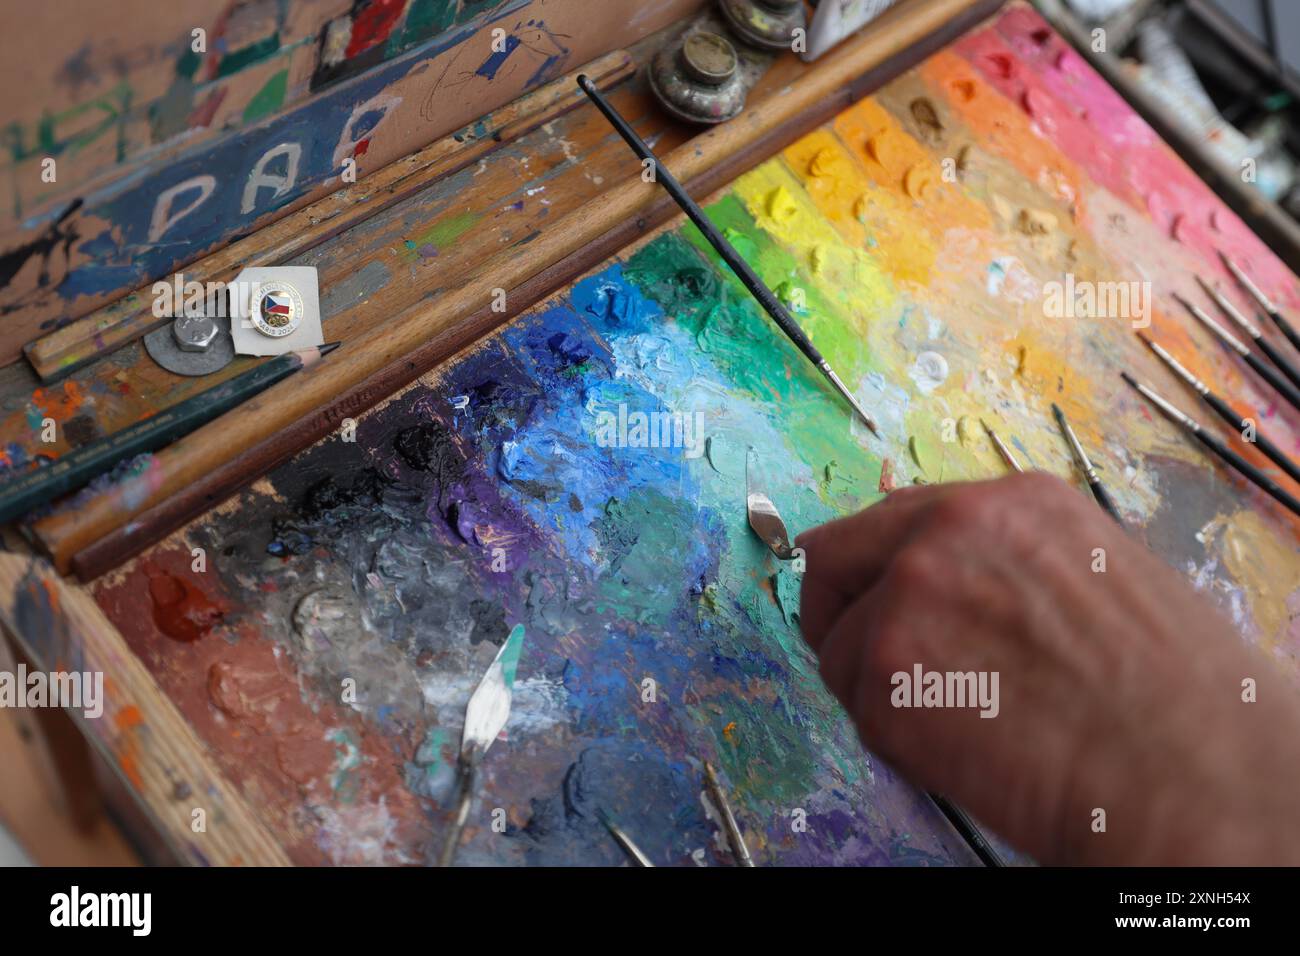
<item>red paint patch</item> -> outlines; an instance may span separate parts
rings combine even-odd
[[[354,150],[354,157],[359,158],[367,153],[370,141],[369,138],[364,138],[356,143]]]
[[[878,487],[878,491],[886,494],[896,489],[896,478],[893,473],[892,466],[892,462],[889,458],[885,458],[882,462],[881,473]]]
[[[350,59],[384,42],[403,13],[407,0],[371,0],[353,15],[350,39],[345,52],[345,58]]]
[[[991,53],[985,58],[993,74],[1002,79],[1009,79],[1015,71],[1015,64],[1013,59],[1010,55],[1003,53]]]
[[[153,606],[153,620],[162,633],[176,640],[187,643],[197,641],[224,617],[222,611],[195,586],[169,573],[156,569],[149,569],[149,591]]]

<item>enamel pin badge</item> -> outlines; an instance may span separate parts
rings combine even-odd
[[[265,335],[278,338],[291,334],[301,323],[304,309],[302,295],[289,282],[279,281],[261,285],[254,291],[252,299],[251,319],[256,329]]]
[[[232,333],[238,354],[265,356],[300,350],[324,344],[319,302],[316,268],[312,267],[256,267],[244,270],[237,278],[231,300],[240,302],[237,318],[232,322]]]

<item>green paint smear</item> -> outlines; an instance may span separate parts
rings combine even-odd
[[[455,24],[460,0],[413,0],[406,13],[403,29],[391,37],[388,43],[387,56],[390,57],[406,50],[428,39]]]
[[[423,233],[410,240],[405,240],[406,258],[411,259],[418,257],[418,250],[429,244],[439,250],[453,243],[479,221],[482,214],[474,211],[465,212],[444,216]]]
[[[228,76],[237,72],[248,66],[269,58],[280,50],[280,37],[278,31],[265,38],[224,56],[219,63],[217,74],[219,78]]]
[[[718,569],[696,597],[695,613],[707,626],[712,653],[741,659],[758,651],[789,668],[772,699],[746,702],[725,694],[700,702],[694,717],[716,730],[716,751],[739,792],[786,803],[806,799],[811,782],[851,786],[871,777],[870,759],[861,751],[853,725],[822,686],[815,657],[798,632],[799,572],[774,558],[749,529],[743,502],[746,447],[756,447],[765,488],[793,533],[858,509],[876,498],[881,466],[851,431],[849,412],[694,230],[664,234],[636,252],[624,266],[624,275],[666,313],[662,333],[681,354],[700,355],[696,375],[737,398],[708,428],[708,454],[689,463],[698,491],[689,504],[641,488],[609,503],[597,525],[609,570],[601,575],[602,605],[638,623],[672,626],[671,601],[660,596],[663,555],[680,552],[684,536],[704,533],[716,541]],[[727,196],[709,211],[744,257],[772,288],[786,282],[803,290],[808,323],[842,321],[820,288],[800,272],[792,256],[757,227],[737,198]],[[689,383],[669,376],[658,378],[655,393],[667,407],[688,408],[699,398]],[[849,375],[866,369],[868,356],[853,334],[826,337],[847,358],[841,365]],[[700,512],[712,515],[707,531],[700,526]],[[734,720],[736,727],[729,740],[721,731]]]
[[[257,94],[248,102],[243,113],[243,122],[252,122],[278,111],[283,105],[287,90],[287,79],[288,73],[287,69],[277,73],[271,77]]]
[[[829,462],[839,462],[838,476],[845,485],[867,491],[875,489],[862,479],[867,474],[879,475],[880,463],[865,452],[852,435],[850,413],[812,365],[785,336],[720,258],[705,259],[707,242],[693,226],[680,233],[665,234],[636,252],[625,265],[624,274],[681,326],[688,330],[722,375],[725,383],[766,409],[789,443],[786,453],[803,460],[819,476]],[[803,324],[811,331],[822,323],[849,325],[848,318],[825,318],[836,314],[815,285],[800,277],[792,256],[759,230],[738,200],[729,195],[708,209],[718,225],[749,237],[747,260],[769,286],[788,280],[804,288],[809,321]],[[830,349],[828,357],[850,381],[853,371],[867,368],[866,349],[854,334],[841,332],[821,335]],[[827,498],[840,508],[820,516],[820,521],[837,515],[843,506],[860,505],[861,500],[838,494]],[[797,514],[787,515],[783,504],[776,502],[789,526]],[[798,437],[786,433],[792,423],[798,423]]]
[[[640,625],[670,626],[677,598],[664,578],[664,555],[683,553],[687,544],[680,537],[682,529],[694,528],[698,521],[698,512],[694,503],[683,499],[671,499],[654,490],[642,488],[631,492],[623,498],[611,498],[606,502],[603,513],[592,524],[602,544],[601,552],[606,563],[599,571],[597,578],[599,600],[604,608]]]
[[[732,192],[707,208],[708,215],[728,236],[739,235],[746,237],[743,247],[732,243],[769,288],[780,290],[780,298],[788,308],[795,290],[803,290],[804,304],[798,315],[799,324],[842,376],[854,372],[863,373],[870,368],[870,357],[863,339],[859,336],[853,316],[837,303],[838,291],[826,288],[793,254],[757,225],[742,200]],[[694,225],[687,225],[682,232],[683,236],[706,256],[737,294],[752,301],[752,296]],[[754,306],[780,337],[781,332],[754,301]]]

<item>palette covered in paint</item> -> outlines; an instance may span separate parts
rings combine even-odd
[[[97,601],[297,863],[429,863],[448,827],[462,722],[471,691],[510,634],[519,638],[510,721],[484,760],[460,863],[616,864],[624,855],[600,821],[606,813],[659,865],[730,862],[718,813],[703,784],[703,761],[717,766],[757,864],[950,864],[974,859],[929,801],[864,751],[800,638],[797,566],[777,561],[748,529],[744,507],[748,468],[795,531],[866,506],[901,484],[989,478],[1005,468],[977,425],[982,416],[1006,436],[1025,465],[1072,477],[1068,454],[1048,410],[1054,400],[1068,413],[1131,529],[1217,601],[1244,635],[1294,673],[1300,643],[1297,526],[1268,499],[1221,471],[1123,389],[1121,367],[1176,390],[1133,335],[1143,325],[1218,391],[1242,397],[1293,454],[1300,445],[1300,421],[1172,309],[1171,292],[1197,296],[1193,275],[1219,274],[1216,247],[1231,253],[1286,310],[1300,307],[1289,273],[1083,61],[1032,12],[1017,5],[744,175],[705,203],[709,215],[780,298],[882,426],[880,439],[862,430],[691,226],[670,225],[397,395],[92,587]],[[1135,283],[1126,314],[1082,317],[1065,289],[1118,280]]]

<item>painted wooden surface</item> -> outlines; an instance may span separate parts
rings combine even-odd
[[[360,176],[381,167],[588,60],[661,27],[698,5],[699,0],[674,0],[638,10],[631,0],[596,5],[568,0],[359,0],[346,10],[328,2],[215,4],[194,1],[158,22],[159,33],[139,42],[143,66],[133,69],[128,40],[111,29],[101,50],[89,35],[58,72],[59,95],[76,99],[57,113],[17,114],[8,126],[11,198],[0,224],[0,361],[11,361],[28,341],[338,187],[345,160],[354,160]],[[205,57],[188,52],[189,24],[207,25],[214,44]],[[96,86],[63,77],[70,71],[111,85],[85,100],[70,91]],[[57,161],[55,183],[41,183],[41,161],[49,155]],[[218,109],[225,101],[246,103],[236,116]],[[53,29],[42,16],[32,27]]]
[[[101,713],[90,715],[69,711],[150,813],[183,862],[198,865],[286,865],[288,858],[246,798],[256,795],[238,792],[218,768],[206,748],[88,595],[63,581],[45,561],[10,553],[0,555],[0,623],[22,642],[23,650],[49,668],[86,675],[98,673],[104,676]]]
[[[366,177],[355,189],[346,187],[187,266],[183,282],[231,282],[245,268],[282,265],[301,254],[494,152],[500,143],[510,142],[556,119],[585,99],[571,74],[551,82],[442,139]],[[153,315],[153,286],[144,286],[27,346],[26,357],[41,380],[63,377],[76,368],[89,364],[170,320]],[[606,89],[630,77],[637,65],[625,51],[616,51],[582,67],[598,88]]]
[[[577,188],[593,196],[584,204],[573,204],[567,217],[552,214],[556,201],[543,194],[526,215],[545,226],[519,232],[515,204],[501,206],[499,186],[486,194],[486,210],[505,235],[478,242],[476,256],[440,287],[424,281],[430,259],[439,260],[407,233],[400,248],[388,247],[382,254],[406,262],[409,272],[377,294],[368,307],[376,321],[357,337],[346,338],[349,347],[287,391],[273,389],[214,423],[225,436],[203,428],[158,454],[126,465],[118,481],[71,501],[65,509],[37,523],[35,534],[63,570],[78,552],[116,529],[136,529],[138,516],[222,467],[251,444],[270,441],[291,425],[316,412],[321,405],[390,365],[398,365],[430,339],[454,334],[465,321],[490,308],[498,323],[535,301],[535,292],[520,300],[525,285],[630,224],[643,230],[641,212],[662,197],[626,160],[612,134],[586,112],[587,120],[601,130],[600,145],[617,178],[606,180],[590,162],[564,152],[571,146],[563,136],[551,143],[584,179]],[[847,104],[856,80],[950,21],[953,16],[979,7],[968,0],[923,0],[808,68],[791,55],[782,58],[754,92],[750,107],[739,122],[711,129],[663,156],[680,178],[702,175],[794,123],[808,129],[804,118],[830,115],[837,104]],[[685,132],[663,123],[652,137],[668,146]],[[409,286],[426,294],[399,311],[376,308],[395,299],[409,303]],[[349,275],[356,266],[356,252],[350,247],[344,255]],[[506,312],[497,311],[498,290],[507,290]],[[506,176],[507,187],[518,188],[518,181]],[[792,133],[769,148],[787,144]],[[388,213],[366,224],[383,223]],[[547,169],[561,160],[544,161]],[[365,231],[353,230],[353,241]]]
[[[1127,367],[1193,407],[1132,334],[1137,319],[1218,391],[1238,397],[1289,451],[1300,449],[1300,420],[1171,307],[1170,291],[1196,296],[1193,274],[1220,276],[1213,248],[1234,252],[1288,310],[1300,309],[1294,278],[1033,12],[1018,4],[711,197],[705,206],[769,284],[796,304],[808,333],[883,424],[880,440],[862,432],[691,229],[676,222],[361,419],[354,442],[336,434],[93,587],[96,600],[235,781],[257,790],[267,823],[297,862],[427,862],[438,849],[464,705],[475,682],[511,629],[525,628],[511,723],[487,756],[463,863],[617,863],[621,856],[596,819],[606,810],[661,864],[727,863],[720,827],[703,791],[699,761],[717,763],[758,863],[968,863],[966,851],[917,794],[868,756],[817,680],[815,663],[798,636],[797,571],[774,561],[748,531],[743,510],[747,448],[754,447],[767,489],[795,530],[876,500],[901,483],[986,477],[1004,467],[973,424],[989,416],[1028,466],[1073,475],[1048,403],[1061,403],[1099,467],[1131,530],[1216,601],[1242,634],[1294,678],[1300,671],[1300,528],[1280,507],[1215,464],[1122,388],[1116,371]],[[1046,300],[1067,275],[1079,281],[1151,281],[1155,298],[1147,315],[1058,315]],[[653,449],[602,434],[601,411],[686,414],[699,444]],[[193,571],[193,548],[210,556],[206,572]]]

